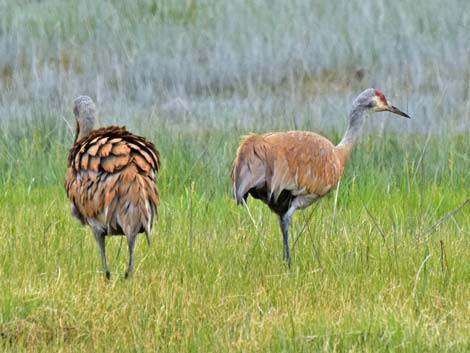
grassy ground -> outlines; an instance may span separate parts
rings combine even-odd
[[[0,203],[1,230],[0,269],[1,342],[5,350],[67,351],[86,350],[109,351],[306,351],[409,351],[468,351],[469,309],[470,296],[468,259],[470,255],[468,208],[446,218],[447,213],[466,199],[465,188],[470,182],[464,166],[469,147],[462,138],[446,144],[446,138],[413,136],[405,138],[390,135],[381,140],[367,136],[354,153],[340,187],[335,215],[333,194],[321,201],[317,207],[296,214],[293,229],[293,269],[289,272],[282,260],[281,236],[275,216],[257,202],[250,202],[256,228],[242,207],[237,208],[230,196],[229,168],[237,138],[215,131],[209,135],[203,133],[169,138],[169,133],[155,136],[164,158],[159,182],[163,200],[150,247],[140,238],[137,246],[135,276],[130,280],[122,279],[128,259],[125,244],[120,252],[120,237],[108,240],[112,280],[108,283],[101,272],[98,250],[89,231],[71,218],[61,183],[67,148],[61,144],[51,144],[47,136],[39,135],[34,146],[19,141],[9,157],[3,157],[1,161],[10,165],[11,176],[3,175]]]
[[[470,352],[470,265],[470,204],[459,208],[470,196],[468,128],[470,77],[468,4],[464,1],[408,0],[393,2],[355,0],[339,5],[332,1],[284,0],[182,1],[151,0],[131,1],[24,1],[0,0],[0,269],[0,351],[35,351],[304,352]],[[90,231],[72,218],[62,185],[68,151],[75,135],[70,102],[81,93],[96,99],[101,125],[123,124],[156,142],[164,161],[158,183],[163,198],[149,248],[140,236],[135,255],[135,277],[123,280],[127,262],[126,247],[119,238],[108,239],[108,257],[112,278],[108,283],[103,277],[98,250]],[[305,129],[317,131],[337,142],[343,133],[352,98],[367,87],[381,88],[393,103],[414,117],[410,122],[383,113],[367,120],[365,134],[349,161],[336,200],[334,193],[306,211],[295,213],[291,234],[293,266],[288,272],[282,258],[281,234],[275,216],[257,201],[249,202],[254,224],[243,207],[236,207],[230,195],[230,165],[241,134],[282,129]]]

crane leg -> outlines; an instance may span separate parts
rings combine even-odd
[[[287,261],[288,268],[290,269],[291,265],[291,261],[289,248],[288,237],[288,229],[290,222],[290,215],[289,217],[287,213],[280,216],[280,222],[283,239],[283,257],[285,261]]]
[[[288,239],[288,228],[291,222],[291,218],[294,211],[295,211],[295,207],[290,207],[287,212],[279,216],[280,220],[281,229],[283,237],[283,257],[286,262],[287,260],[287,264],[290,271],[291,265],[291,260]]]
[[[101,255],[102,266],[108,280],[110,279],[110,273],[108,267],[106,258],[105,245],[105,236],[103,232],[99,230],[94,229],[93,232],[96,241],[99,247]]]
[[[125,278],[127,278],[132,274],[133,268],[133,257],[135,245],[135,242],[137,234],[133,234],[130,236],[128,236],[128,242],[129,256],[129,260],[128,269],[125,274]]]

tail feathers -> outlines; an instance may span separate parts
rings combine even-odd
[[[145,233],[147,241],[148,246],[152,245],[151,244],[150,239],[150,234],[153,222],[154,216],[156,212],[156,208],[150,201],[147,205],[146,212],[141,211],[141,218],[142,224],[145,224],[144,229],[145,227]]]
[[[271,145],[265,140],[262,135],[252,134],[245,137],[237,151],[232,170],[233,192],[237,205],[241,204],[249,190],[255,187],[261,187],[266,184],[270,190],[270,184],[273,173],[273,158]]]
[[[152,226],[153,216],[151,208],[143,208],[141,204],[134,204],[131,202],[125,202],[122,206],[118,208],[117,213],[115,219],[118,226],[117,229],[122,229],[123,233],[128,236],[134,235],[143,232],[145,232],[147,239],[148,244],[150,245],[150,234]]]
[[[148,246],[152,245],[151,244],[150,239],[150,232],[149,230],[145,230],[145,233],[147,241]]]
[[[122,181],[118,187],[115,198],[113,197],[109,204],[106,222],[108,226],[108,233],[121,229],[128,237],[141,232],[145,232],[149,246],[150,244],[150,234],[154,218],[157,212],[157,207],[159,203],[159,199],[158,190],[155,184],[151,181],[146,180],[146,177],[136,173],[135,167],[128,167],[121,175]]]

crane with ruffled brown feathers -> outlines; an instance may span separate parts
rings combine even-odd
[[[337,146],[326,138],[316,133],[305,131],[274,132],[262,134],[251,134],[244,137],[236,153],[232,169],[233,193],[237,204],[244,203],[249,195],[267,204],[272,211],[278,215],[283,238],[283,256],[290,268],[291,260],[288,239],[288,229],[292,215],[296,209],[304,209],[320,199],[336,187],[341,177],[353,146],[359,138],[363,125],[366,113],[388,111],[410,119],[407,114],[388,103],[383,93],[379,90],[370,88],[365,90],[354,100],[349,118],[349,126],[344,136]]]
[[[136,237],[138,233],[145,232],[149,244],[152,225],[159,205],[159,194],[156,183],[156,174],[160,167],[160,158],[154,144],[142,137],[130,133],[123,127],[116,126],[97,128],[96,110],[94,102],[87,96],[80,96],[74,102],[74,114],[77,122],[75,142],[69,153],[65,185],[67,196],[71,202],[72,215],[80,220],[82,224],[90,226],[100,250],[103,269],[109,280],[110,276],[106,258],[105,237],[113,235],[126,235],[129,252],[128,268],[125,277],[129,276],[133,270],[133,257]]]

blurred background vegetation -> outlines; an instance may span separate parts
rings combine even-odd
[[[0,0],[0,241],[0,348],[22,351],[151,351],[158,347],[165,351],[326,351],[411,351],[469,352],[469,243],[470,219],[466,207],[454,214],[448,213],[467,199],[470,186],[469,99],[470,77],[470,4],[463,0],[344,1],[274,0],[158,0],[122,1]],[[98,253],[89,230],[71,218],[62,185],[68,153],[74,138],[73,98],[81,94],[88,94],[96,101],[101,125],[119,124],[154,141],[163,156],[158,183],[163,198],[150,249],[139,244],[136,251],[136,273],[132,281],[120,281],[119,272],[125,265],[117,240],[108,241],[112,283],[104,283]],[[381,89],[392,103],[412,116],[410,121],[383,112],[367,120],[363,139],[353,153],[342,180],[336,205],[332,196],[319,203],[314,213],[300,211],[294,218],[292,240],[300,239],[294,248],[293,271],[288,274],[281,257],[281,239],[276,219],[260,202],[249,202],[256,224],[231,200],[230,165],[241,134],[286,129],[309,129],[338,141],[346,128],[352,99],[368,86]]]
[[[231,1],[192,0],[104,1],[17,1],[0,0],[0,51],[0,121],[3,126],[18,120],[24,121],[44,117],[71,120],[70,107],[74,96],[85,93],[95,98],[105,123],[135,124],[138,119],[154,123],[154,129],[174,128],[186,131],[190,128],[235,127],[250,129],[309,127],[320,129],[344,127],[350,103],[354,96],[367,87],[378,87],[397,105],[416,117],[402,129],[403,123],[391,118],[389,124],[404,131],[461,131],[468,128],[470,65],[468,34],[470,19],[468,3],[461,0],[451,0],[444,7],[440,1],[406,0],[398,2],[376,1],[350,1],[339,4],[328,1],[237,0]]]

